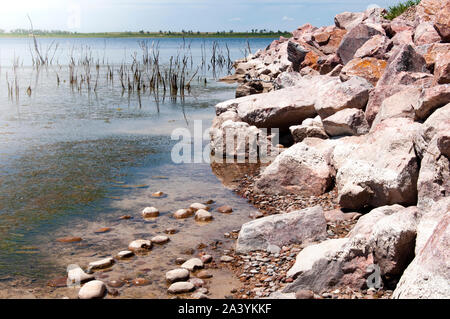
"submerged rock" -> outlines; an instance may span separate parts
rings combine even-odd
[[[199,209],[195,214],[195,220],[204,222],[209,221],[211,221],[213,218],[212,214],[206,210],[202,209]]]
[[[142,216],[145,218],[151,218],[158,217],[159,215],[159,210],[157,208],[153,207],[146,207],[142,212]]]
[[[163,235],[160,235],[153,237],[151,240],[152,243],[159,244],[164,244],[168,242],[170,240],[169,237]]]
[[[128,249],[134,252],[140,252],[150,250],[152,247],[152,242],[149,240],[135,240],[129,244]]]
[[[182,219],[190,217],[194,215],[194,211],[191,209],[180,209],[176,211],[173,216],[177,219]]]

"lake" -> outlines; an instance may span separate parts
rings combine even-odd
[[[175,128],[193,129],[194,121],[200,120],[204,130],[209,127],[215,114],[214,104],[233,98],[236,86],[218,82],[217,78],[229,74],[231,62],[259,49],[265,48],[274,39],[199,39],[91,39],[38,39],[38,55],[32,39],[0,39],[0,291],[14,287],[32,288],[36,297],[60,297],[71,293],[44,288],[49,279],[65,276],[68,264],[77,264],[84,267],[90,262],[109,256],[127,248],[130,241],[162,234],[166,228],[173,227],[179,230],[164,247],[155,247],[148,255],[115,265],[113,270],[102,275],[110,278],[121,275],[148,278],[146,287],[130,286],[120,294],[125,298],[166,298],[166,284],[163,279],[165,272],[176,267],[172,261],[185,251],[200,244],[224,240],[223,235],[249,220],[248,214],[253,208],[223,185],[221,180],[230,179],[223,170],[213,171],[208,163],[173,163],[170,152],[177,141],[170,138]],[[171,213],[192,203],[212,201],[212,209],[227,204],[234,208],[233,214],[224,216],[214,212],[214,222],[199,225],[193,219],[175,220]],[[141,210],[149,205],[160,209],[160,216],[152,220],[143,220]],[[59,243],[56,238],[78,236],[84,240],[77,243]],[[176,74],[179,91],[174,95],[170,84]],[[156,199],[150,195],[160,190],[167,195]],[[101,227],[112,228],[108,233],[95,233]],[[134,219],[120,220],[121,215],[131,215]],[[180,88],[188,83],[190,87],[183,93]],[[217,277],[232,280],[218,272]],[[223,297],[220,290],[212,296]]]

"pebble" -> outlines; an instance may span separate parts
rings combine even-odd
[[[222,206],[218,208],[217,209],[219,213],[221,213],[228,214],[233,212],[233,211],[232,207],[228,205],[223,205],[225,206]]]
[[[163,197],[164,195],[165,194],[161,191],[159,191],[154,193],[150,196],[155,197]]]
[[[166,272],[165,277],[168,282],[172,283],[180,281],[184,281],[188,280],[190,275],[189,270],[182,268],[178,268],[180,269],[176,269]]]
[[[199,278],[204,279],[212,278],[213,276],[210,272],[206,270],[203,270],[199,272],[195,275]]]
[[[192,283],[188,282],[175,282],[177,283],[173,283],[168,289],[168,292],[174,294],[190,292],[195,289],[195,287]]]
[[[198,258],[193,258],[188,260],[181,265],[181,267],[190,271],[194,271],[195,269],[199,269],[204,267],[203,262]]]
[[[107,282],[107,285],[114,288],[118,288],[122,287],[125,283],[125,282],[119,279],[120,280],[112,280]]]
[[[195,212],[201,209],[206,210],[210,209],[206,205],[199,203],[194,203],[192,204],[191,204],[189,208],[190,208]]]
[[[124,215],[118,218],[121,220],[128,220],[132,218],[132,216],[128,215]]]
[[[225,256],[221,256],[220,261],[223,262],[230,262],[234,260],[234,258],[230,256],[224,255]]]
[[[163,235],[160,235],[153,237],[151,240],[152,243],[159,244],[164,244],[168,242],[170,240],[169,237]]]
[[[58,242],[65,243],[71,243],[78,242],[82,241],[82,238],[80,237],[65,237],[56,239]]]
[[[159,215],[159,210],[154,207],[146,207],[142,212],[142,216],[145,218],[151,218],[158,217]]]
[[[187,259],[182,257],[178,257],[177,259],[176,257],[175,263],[180,265],[186,262]]]
[[[198,278],[194,278],[196,277],[189,279],[188,281],[194,285],[194,286],[198,288],[203,286],[205,283],[202,279]]]
[[[167,234],[173,234],[177,233],[177,230],[174,228],[167,228],[164,232]]]
[[[125,251],[120,251],[117,255],[116,257],[119,259],[129,258],[133,256],[135,254],[130,250],[123,250]]]
[[[198,221],[209,221],[213,219],[212,214],[206,210],[202,209],[199,209],[195,214],[195,219]]]
[[[88,267],[88,271],[98,269],[102,269],[107,268],[113,265],[114,264],[114,260],[112,257],[108,257],[94,262],[89,263]]]
[[[267,250],[266,248],[267,252],[268,252],[272,254],[279,254],[281,250],[281,248],[279,246],[271,244],[272,245],[268,245]]]
[[[128,249],[134,252],[141,251],[150,250],[152,247],[152,242],[149,240],[137,240],[133,241],[129,244]]]
[[[133,280],[132,283],[137,286],[144,286],[150,284],[150,281],[144,278],[137,278]]]
[[[56,278],[51,280],[47,283],[47,286],[55,288],[62,288],[67,286],[68,277],[60,277],[60,278]]]
[[[210,263],[212,261],[213,257],[210,255],[204,255],[200,257],[201,261],[204,263]]]
[[[98,229],[93,232],[95,233],[105,233],[111,231],[111,228],[107,227],[103,227],[103,228]]]
[[[69,266],[68,269],[68,278],[69,283],[82,283],[91,280],[95,279],[93,274],[88,274],[82,270],[79,266],[73,266]]]
[[[83,285],[79,291],[78,296],[81,299],[89,299],[100,298],[104,296],[105,294],[106,288],[105,284],[101,281],[97,280],[93,280]]]
[[[182,219],[190,217],[194,214],[193,210],[187,209],[178,209],[173,215],[174,218],[178,219]]]
[[[264,217],[264,214],[258,211],[253,211],[255,212],[251,212],[249,215],[250,218],[255,219],[256,219]]]

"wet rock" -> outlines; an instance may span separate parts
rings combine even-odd
[[[133,218],[129,215],[124,215],[118,218],[121,220],[128,220]]]
[[[79,266],[75,266],[73,267],[69,267],[68,270],[67,278],[67,282],[71,284],[78,283],[83,283],[87,281],[95,279],[95,275],[85,273]]]
[[[204,210],[209,210],[208,206],[205,205],[200,203],[194,203],[190,205],[190,209],[191,209],[195,212],[201,209]]]
[[[175,282],[177,283],[173,283],[168,289],[168,292],[172,294],[186,293],[189,292],[193,291],[195,288],[195,287],[192,283],[188,282]]]
[[[188,280],[190,275],[189,270],[181,268],[180,269],[176,269],[166,272],[166,273],[165,277],[168,282],[173,283],[179,281],[184,281]]]
[[[191,209],[180,209],[176,211],[173,216],[177,219],[181,219],[188,218],[194,215],[194,211]]]
[[[106,288],[105,284],[101,281],[97,280],[93,280],[83,285],[79,291],[78,295],[79,299],[94,299],[101,298],[105,295],[106,289]]]
[[[67,287],[68,279],[67,277],[60,277],[51,280],[47,282],[47,286],[49,287],[56,288],[62,288]]]
[[[94,262],[89,263],[88,268],[89,271],[92,270],[108,268],[114,264],[114,260],[112,257],[108,257]]]
[[[62,238],[55,239],[59,242],[64,243],[73,243],[82,241],[82,238],[80,237],[64,237]]]
[[[132,284],[136,286],[145,286],[150,284],[150,281],[144,278],[135,278],[134,280],[133,278]]]
[[[369,132],[369,126],[365,118],[364,111],[357,109],[345,109],[338,112],[333,115],[322,120],[325,131],[330,136],[355,135],[361,135],[365,134]]]
[[[98,229],[93,232],[97,233],[105,233],[111,231],[111,228],[107,227],[103,227],[103,228]]]
[[[260,177],[256,182],[255,189],[259,192],[270,194],[298,194],[310,196],[323,194],[330,187],[332,180],[333,172],[322,150],[318,147],[308,145],[303,141],[292,146],[276,157],[272,164],[265,168]]]
[[[193,271],[197,269],[200,269],[204,267],[203,262],[198,258],[193,258],[188,260],[181,265],[181,268],[188,269],[186,270]]]
[[[167,234],[173,234],[177,233],[177,230],[174,228],[167,228],[164,232]]]
[[[165,194],[163,192],[159,191],[158,192],[152,193],[152,195],[150,196],[158,198],[160,197],[163,197]]]
[[[125,285],[125,281],[119,279],[117,280],[112,280],[107,282],[107,284],[109,287],[116,288],[120,288],[124,286]]]
[[[232,207],[228,205],[223,205],[225,206],[222,206],[218,208],[217,209],[219,213],[228,214],[233,212],[233,211]]]
[[[186,262],[187,261],[186,258],[181,257],[177,257],[179,258],[176,258],[175,263],[179,265],[180,265]]]
[[[337,48],[337,53],[341,59],[344,65],[348,63],[351,59],[352,60],[356,52],[363,44],[376,35],[382,34],[382,32],[374,27],[363,24],[359,24],[350,30],[344,37],[338,49]]]
[[[210,221],[213,219],[212,214],[206,210],[202,209],[199,209],[195,214],[195,220],[203,222]]]
[[[353,76],[357,76],[361,77],[365,79],[374,86],[375,86],[383,74],[385,69],[387,65],[387,61],[369,57],[363,58],[357,58],[353,59],[346,64],[342,69],[340,75],[341,79],[346,81]]]
[[[266,217],[253,221],[247,223],[242,226],[236,245],[236,250],[239,254],[257,250],[266,250],[269,245],[275,245],[280,247],[287,244],[294,243],[307,243],[326,238],[326,221],[321,206],[314,207],[279,215],[274,215]]]
[[[136,241],[132,241],[129,245],[128,248],[130,251],[137,252],[147,251],[151,249],[152,247],[152,242],[149,240],[134,240]]]
[[[159,215],[159,210],[154,207],[146,207],[142,212],[142,216],[145,218],[151,218],[158,217]]]
[[[160,244],[164,244],[166,243],[170,240],[169,237],[163,235],[160,235],[153,237],[151,240],[152,243],[158,244],[162,245]]]

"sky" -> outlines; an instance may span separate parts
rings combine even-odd
[[[306,23],[310,23],[316,26],[331,25],[336,14],[346,11],[363,11],[369,6],[377,5],[385,8],[399,2],[398,0],[244,0],[92,0],[2,0],[0,15],[0,29],[7,30],[18,28],[29,28],[29,22],[27,14],[32,18],[34,29],[53,30],[64,30],[76,32],[96,32],[137,31],[141,30],[150,31],[168,30],[173,31],[190,30],[197,31],[249,31],[253,29],[259,29],[291,31]]]

